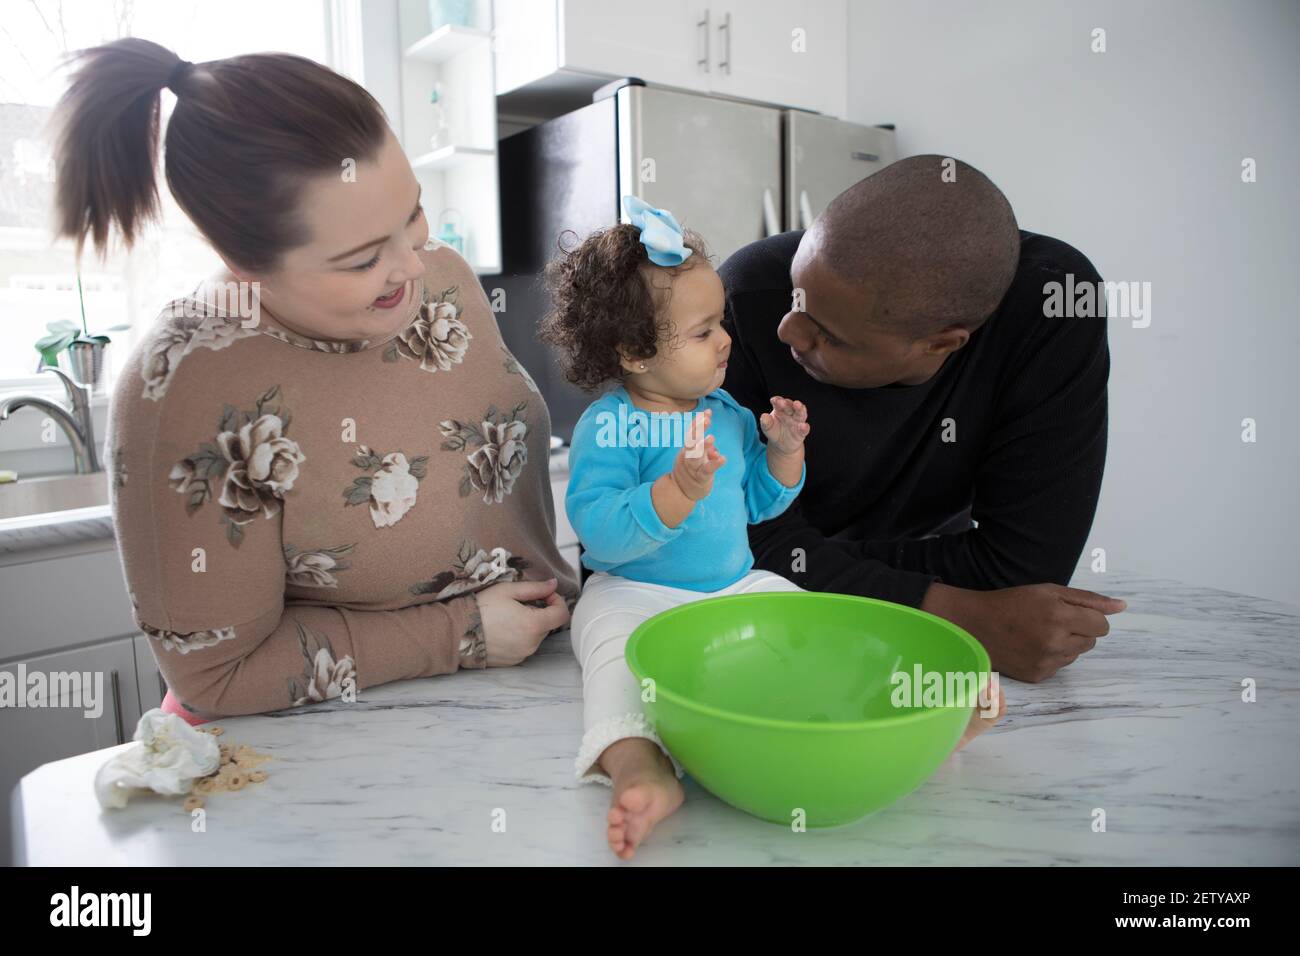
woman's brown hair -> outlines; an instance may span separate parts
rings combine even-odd
[[[311,239],[296,206],[305,178],[330,172],[341,174],[344,160],[373,160],[386,138],[387,120],[378,102],[360,85],[308,59],[288,54],[249,54],[181,67],[182,59],[161,45],[139,38],[126,38],[71,54],[80,65],[55,110],[56,235],[75,240],[78,260],[88,233],[101,257],[108,244],[110,224],[116,224],[128,249],[146,223],[160,214],[156,178],[161,90],[169,84],[178,97],[165,136],[165,176],[175,200],[213,246],[230,264],[255,273],[275,270],[284,252]]]
[[[596,231],[573,249],[563,247],[564,236],[577,234],[567,229],[556,242],[561,255],[546,265],[543,278],[552,306],[539,325],[539,339],[557,348],[565,379],[589,392],[607,381],[622,379],[620,353],[631,359],[649,359],[669,340],[671,322],[666,316],[667,299],[659,282],[652,285],[648,277],[663,272],[671,277],[708,259],[704,240],[691,229],[683,229],[683,243],[694,254],[677,267],[651,265],[638,228],[628,222]]]

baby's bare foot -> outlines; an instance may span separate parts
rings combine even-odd
[[[684,792],[668,759],[654,743],[645,738],[625,738],[610,745],[602,754],[599,762],[613,780],[613,796],[607,818],[607,838],[612,851],[623,860],[631,859],[637,849],[651,833],[655,825],[676,810],[684,801]]]
[[[999,685],[998,690],[998,709],[996,715],[992,717],[986,717],[982,715],[982,707],[978,705],[974,708],[967,727],[953,752],[961,749],[977,736],[990,728],[1005,714],[1006,708],[1005,697]]]

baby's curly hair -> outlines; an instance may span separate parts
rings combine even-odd
[[[620,350],[631,359],[649,359],[671,332],[671,322],[655,299],[667,306],[663,287],[652,288],[643,266],[651,263],[637,227],[627,222],[594,232],[573,249],[564,249],[564,235],[578,235],[566,229],[556,242],[561,256],[548,263],[542,275],[553,305],[539,325],[539,339],[558,349],[566,380],[589,392],[609,380],[621,380]],[[683,244],[692,251],[692,256],[676,267],[652,267],[673,276],[709,259],[703,237],[689,229],[683,229]]]

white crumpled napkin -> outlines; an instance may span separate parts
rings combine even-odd
[[[147,790],[166,795],[180,795],[189,792],[194,778],[214,773],[220,767],[220,748],[212,735],[198,731],[179,716],[154,708],[142,716],[133,736],[136,744],[111,759],[97,772],[94,783],[96,797],[103,808],[123,808],[132,795]]]

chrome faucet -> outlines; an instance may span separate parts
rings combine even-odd
[[[38,361],[37,372],[50,371],[60,378],[67,394],[68,407],[35,394],[12,394],[0,397],[0,422],[6,421],[12,412],[25,406],[37,408],[52,417],[66,435],[73,450],[76,474],[84,474],[102,471],[96,450],[90,401],[91,388],[76,382],[60,368],[45,364],[42,356]]]

